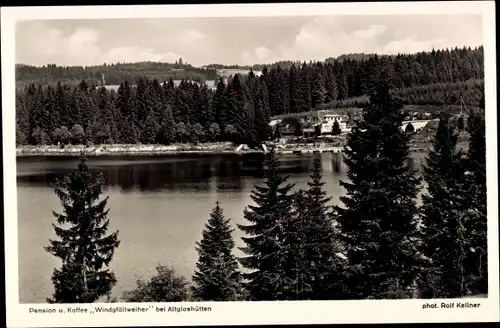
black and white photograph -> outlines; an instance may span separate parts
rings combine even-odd
[[[355,3],[102,7],[2,8],[2,65],[5,232],[8,324],[15,326],[58,326],[104,324],[165,324],[250,323],[322,323],[405,320],[425,321],[498,320],[498,237],[494,2],[477,2],[419,3]]]

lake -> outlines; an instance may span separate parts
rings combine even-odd
[[[120,297],[124,291],[134,289],[137,277],[149,278],[154,273],[157,264],[172,266],[178,274],[191,279],[197,258],[195,243],[201,239],[202,230],[216,201],[220,200],[226,216],[232,219],[236,246],[242,246],[241,233],[236,227],[235,223],[246,223],[243,217],[243,209],[251,203],[250,195],[254,185],[263,181],[263,156],[259,154],[245,155],[161,156],[114,156],[89,158],[89,164],[93,172],[103,172],[106,183],[105,195],[110,197],[109,202],[110,231],[119,230],[120,245],[116,251],[111,267],[119,280],[113,291],[113,296]],[[76,168],[77,157],[18,157],[17,162],[18,233],[19,251],[19,297],[21,303],[43,303],[53,292],[51,278],[53,268],[61,266],[58,260],[42,248],[48,244],[49,238],[54,238],[52,210],[61,211],[60,203],[49,184]],[[340,204],[339,197],[344,194],[344,189],[339,186],[339,180],[346,179],[346,167],[340,154],[279,155],[283,170],[299,188],[305,187],[312,167],[314,156],[321,156],[325,188],[332,199],[332,204]],[[417,170],[425,158],[423,154],[414,154],[409,164]],[[242,255],[239,250],[235,250],[235,255]]]

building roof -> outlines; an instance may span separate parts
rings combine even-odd
[[[272,127],[281,122],[281,120],[279,119],[274,119],[276,120],[271,120],[269,123],[270,127],[271,125]]]

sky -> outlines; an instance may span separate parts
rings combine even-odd
[[[16,63],[40,66],[48,64],[89,66],[107,63],[149,61],[174,62],[180,58],[185,62],[197,66],[215,63],[245,65],[271,63],[281,60],[319,61],[349,53],[373,53],[386,54],[407,53],[465,46],[475,47],[483,44],[481,15],[395,15],[391,16],[320,16],[217,18],[90,19],[84,20],[35,20],[18,22],[16,28]]]

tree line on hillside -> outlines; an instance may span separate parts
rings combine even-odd
[[[162,84],[156,80],[138,79],[136,87],[126,82],[122,83],[116,92],[102,87],[89,86],[85,81],[74,87],[58,83],[56,87],[38,85],[32,84],[16,96],[16,144],[43,145],[51,144],[86,143],[102,144],[109,143],[134,144],[138,143],[149,144],[159,143],[168,145],[174,142],[230,141],[255,146],[269,139],[270,129],[268,124],[270,119],[269,109],[270,107],[267,86],[262,80],[251,73],[246,79],[236,76],[227,84],[220,80],[216,91],[212,92],[206,85],[183,81],[176,87],[172,79]]]
[[[441,106],[449,109],[459,107],[465,103],[468,106],[478,107],[484,85],[484,80],[467,80],[467,81],[451,83],[439,83],[399,89],[394,89],[391,91],[394,95],[402,100],[404,105],[435,106]],[[369,104],[369,96],[361,96],[342,100],[333,101],[323,105],[318,108],[324,110],[348,108],[361,108]]]
[[[265,69],[259,78],[251,72],[248,76],[237,75],[225,82],[220,78],[216,90],[212,91],[206,85],[184,80],[176,87],[172,79],[162,84],[157,80],[139,78],[134,86],[126,81],[115,91],[82,82],[75,86],[59,83],[54,87],[33,83],[16,93],[16,140],[18,145],[76,144],[89,143],[169,144],[175,142],[231,141],[238,143],[247,143],[253,147],[275,136],[268,125],[271,115],[306,112],[312,109],[327,109],[351,105],[364,106],[368,105],[368,97],[361,97],[333,102],[329,100],[340,99],[341,87],[337,84],[333,65],[324,66],[320,63],[312,66],[304,66],[298,69],[293,66],[289,71],[278,68],[269,70]],[[483,81],[470,80],[465,82],[433,84],[420,87],[398,89],[391,91],[406,103],[459,105],[463,101],[470,105],[477,105],[483,86]],[[380,64],[365,81],[367,91],[373,84],[372,80],[377,77],[380,71],[388,69],[393,82],[393,70]],[[324,80],[321,70],[332,73],[329,79]]]
[[[430,84],[459,82],[474,79],[484,79],[484,50],[482,46],[473,49],[469,47],[439,50],[435,50],[413,54],[383,55],[347,55],[334,59],[330,58],[323,62],[282,61],[267,65],[254,65],[252,70],[261,71],[267,70],[274,80],[286,83],[280,87],[283,89],[281,97],[294,98],[292,88],[297,84],[296,77],[297,72],[292,72],[292,67],[299,71],[304,83],[309,85],[322,84],[327,100],[341,100],[366,95],[373,73],[382,66],[390,68],[395,88],[408,88]],[[55,85],[57,82],[77,84],[84,80],[88,85],[101,83],[101,74],[105,74],[106,84],[118,84],[127,81],[134,83],[139,77],[166,81],[170,78],[177,80],[183,79],[202,82],[217,79],[217,68],[233,66],[211,65],[204,68],[197,68],[190,65],[148,62],[141,62],[132,64],[121,63],[97,66],[83,67],[79,66],[65,67],[52,64],[41,67],[22,65],[16,65],[16,80],[21,87],[32,82]],[[289,111],[294,112],[294,107],[290,105]]]
[[[282,171],[274,148],[267,154],[264,182],[254,188],[251,195],[252,203],[242,211],[246,223],[236,225],[244,233],[242,250],[244,255],[238,258],[233,254],[235,244],[229,217],[225,218],[221,203],[217,202],[196,246],[199,256],[191,283],[167,266],[157,266],[157,275],[147,280],[139,279],[136,289],[125,293],[122,300],[133,302],[165,302],[192,300],[217,301],[384,299],[419,298],[449,298],[488,293],[487,247],[485,118],[484,110],[471,112],[467,128],[471,136],[468,151],[456,150],[457,127],[445,112],[441,115],[432,150],[423,171],[423,178],[428,186],[419,207],[416,202],[422,181],[407,164],[409,156],[409,137],[400,127],[403,119],[402,102],[390,95],[388,81],[382,76],[370,99],[370,105],[363,110],[363,118],[349,134],[343,157],[348,169],[348,180],[340,183],[347,193],[341,198],[342,206],[330,206],[322,178],[321,160],[316,157],[307,188],[297,190]],[[52,240],[46,250],[63,260],[62,268],[54,270],[53,279],[55,291],[51,303],[89,303],[109,294],[117,279],[109,269],[114,250],[119,246],[118,231],[105,236],[109,222],[105,199],[98,200],[103,188],[102,176],[93,182],[84,156],[75,172],[57,184],[55,190],[63,204],[64,214],[54,213],[57,223],[54,228],[59,241]],[[67,223],[71,224],[66,229],[60,226]]]
[[[27,65],[16,65],[16,86],[23,87],[34,82],[54,86],[59,82],[66,84],[77,85],[83,80],[89,85],[93,84],[100,85],[103,77],[107,85],[118,85],[125,81],[133,82],[140,78],[159,79],[157,80],[166,81],[170,79],[177,80],[183,80],[181,79],[196,81],[203,83],[207,80],[216,80],[217,73],[215,69],[206,69],[194,67],[191,65],[183,63],[140,62],[138,63],[118,63],[84,67],[80,66],[60,66],[53,64],[49,64],[45,66],[39,67]]]
[[[184,79],[203,82],[217,79],[217,69],[228,68],[235,68],[262,71],[266,69],[270,71],[280,69],[288,71],[294,66],[297,70],[305,66],[310,68],[309,74],[319,65],[323,80],[330,80],[333,74],[339,88],[337,98],[344,99],[355,97],[365,94],[365,82],[373,70],[382,63],[389,66],[393,70],[394,78],[394,87],[399,88],[406,88],[421,85],[440,83],[450,83],[472,79],[483,79],[484,73],[484,50],[481,46],[473,49],[469,47],[435,50],[410,54],[385,55],[369,54],[349,54],[340,56],[336,58],[328,58],[322,62],[280,61],[269,64],[258,64],[250,66],[210,64],[204,67],[195,67],[180,60],[175,63],[147,62],[106,64],[93,66],[59,66],[52,64],[40,67],[20,64],[16,66],[16,80],[19,84],[24,85],[34,82],[39,82],[45,85],[50,84],[54,85],[59,81],[70,84],[77,84],[84,80],[89,84],[97,84],[101,82],[101,74],[104,74],[107,84],[119,84],[127,80],[132,83],[138,78],[145,77],[165,81],[170,78],[179,80]]]

